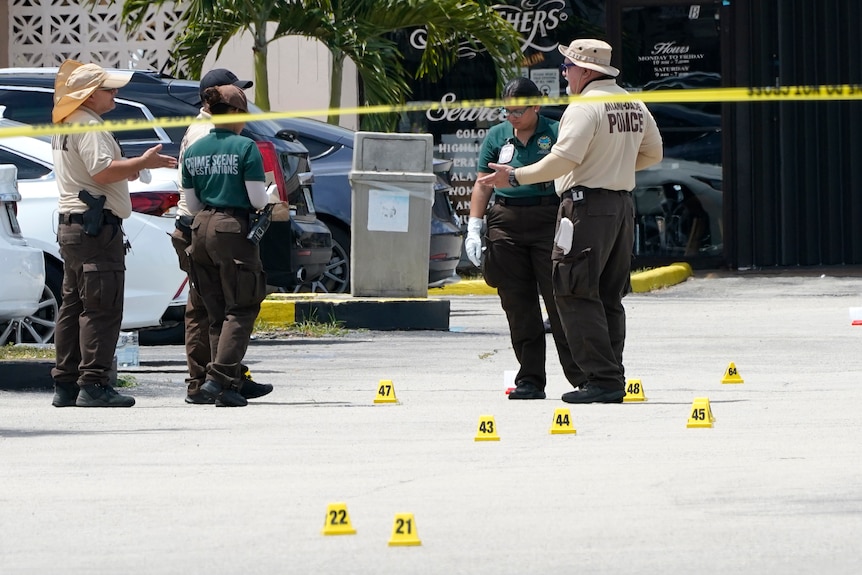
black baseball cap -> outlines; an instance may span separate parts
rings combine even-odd
[[[203,100],[203,93],[207,88],[228,85],[232,85],[244,90],[253,86],[252,80],[239,80],[236,75],[226,69],[218,68],[210,71],[201,79],[199,88],[201,97]]]

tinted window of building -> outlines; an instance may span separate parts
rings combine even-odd
[[[663,137],[665,158],[661,164],[639,173],[634,194],[637,221],[635,255],[691,259],[721,257],[723,248],[723,200],[721,176],[721,106],[716,103],[679,104],[675,103],[650,103],[649,107],[657,121]],[[632,91],[677,90],[721,87],[721,67],[719,6],[717,2],[656,6],[628,6],[621,10],[622,47],[620,84]]]

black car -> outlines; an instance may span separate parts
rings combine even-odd
[[[311,119],[292,119],[248,121],[243,134],[253,139],[270,141],[281,150],[290,143],[301,143],[307,150],[312,166],[314,196],[308,206],[328,227],[332,235],[332,254],[324,275],[308,279],[295,289],[341,293],[349,291],[351,219],[351,189],[348,176],[352,163],[354,131]],[[103,117],[107,120],[153,120],[160,118],[197,115],[201,104],[198,82],[176,79],[150,71],[134,71],[130,83],[120,89],[115,99],[117,108]],[[452,161],[435,159],[434,168],[437,178],[432,209],[429,272],[429,288],[459,281],[455,271],[461,256],[462,233],[449,198],[448,174]],[[23,69],[0,69],[0,102],[15,110],[6,116],[27,123],[50,123],[50,101],[56,69],[41,68]],[[127,154],[134,157],[158,142],[163,144],[163,153],[176,155],[186,126],[157,126],[116,133]],[[279,156],[287,179],[301,170],[293,162],[303,163],[297,154],[282,150]],[[249,112],[260,113],[260,109],[249,102]],[[41,98],[49,108],[34,104]]]
[[[269,284],[280,291],[293,291],[317,284],[330,262],[332,251],[332,239],[329,229],[315,214],[312,187],[313,179],[306,148],[289,133],[278,134],[281,128],[270,121],[247,122],[242,134],[256,141],[263,156],[266,172],[271,173],[278,190],[279,200],[289,203],[289,220],[274,221],[261,243],[261,253]],[[116,108],[102,117],[107,121],[138,120],[152,121],[158,118],[183,116],[194,117],[199,113],[201,101],[197,82],[178,80],[148,71],[129,71],[131,79],[115,96]],[[0,105],[6,106],[5,117],[29,124],[51,124],[55,68],[11,68],[0,70]],[[162,153],[177,156],[186,125],[182,123],[176,126],[148,126],[115,133],[125,155],[131,157],[137,156],[156,144],[163,144]],[[172,206],[154,202],[154,208],[166,211]]]

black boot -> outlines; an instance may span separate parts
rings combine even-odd
[[[201,387],[201,393],[215,401],[216,407],[239,407],[246,406],[248,402],[239,392],[231,388],[224,389],[220,384],[211,380],[207,380]]]
[[[90,384],[81,387],[76,403],[77,407],[131,407],[136,403],[133,397],[119,394],[114,388],[109,385],[95,384]]]
[[[75,383],[64,383],[54,381],[54,394],[52,402],[52,405],[56,407],[65,407],[76,406],[76,401],[79,395],[80,387]]]
[[[273,386],[270,384],[264,384],[258,383],[253,380],[249,371],[246,371],[241,378],[242,384],[240,390],[240,394],[246,399],[255,399],[267,395],[273,391]]]

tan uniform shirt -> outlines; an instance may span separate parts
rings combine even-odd
[[[53,135],[52,140],[54,167],[59,189],[59,213],[82,213],[88,209],[87,205],[77,198],[79,191],[85,189],[95,197],[106,196],[105,208],[121,218],[129,218],[132,209],[127,180],[106,184],[97,184],[91,176],[105,170],[115,159],[122,159],[122,152],[118,143],[110,132],[102,131],[85,132],[87,133]],[[85,107],[80,107],[67,117],[63,123],[103,124],[101,117]]]
[[[655,120],[642,102],[586,102],[570,104],[563,113],[560,123],[558,140],[552,148],[551,153],[578,163],[573,171],[556,179],[555,184],[558,194],[576,185],[589,187],[631,191],[635,186],[635,166],[639,150],[657,146],[661,151],[662,141]],[[612,79],[592,81],[582,92],[582,96],[596,96],[628,93]]]
[[[213,123],[209,122],[197,122],[190,125],[184,135],[182,140],[179,154],[178,173],[178,181],[180,192],[180,197],[177,208],[177,214],[183,216],[193,215],[188,207],[184,192],[182,190],[182,171],[183,157],[186,149],[192,144],[206,135],[215,127]],[[208,120],[212,118],[211,114],[202,109],[196,118],[198,120]]]

